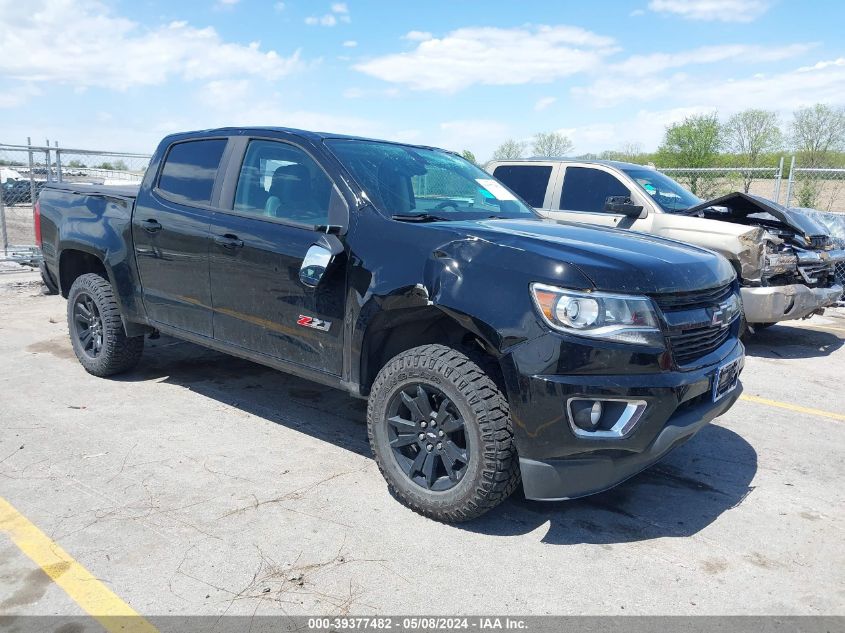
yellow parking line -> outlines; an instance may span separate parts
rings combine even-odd
[[[4,499],[0,496],[0,532],[6,533],[22,552],[34,562],[86,612],[98,620],[105,629],[113,633],[158,633],[157,629],[142,617],[87,570]]]
[[[845,415],[783,402],[746,394],[740,396],[741,401],[742,400],[784,409],[801,413],[829,418],[831,419],[845,421]]]

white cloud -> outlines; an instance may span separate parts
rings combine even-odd
[[[588,97],[594,105],[608,106],[639,101],[646,102],[658,100],[669,101],[680,99],[687,103],[700,104],[704,110],[717,110],[723,115],[749,108],[773,109],[786,112],[801,106],[822,102],[826,103],[845,104],[845,92],[841,89],[845,82],[845,57],[834,60],[821,61],[814,65],[772,74],[757,73],[749,77],[738,79],[727,79],[677,74],[671,77],[651,78],[646,81],[634,78],[626,82],[610,78],[597,81],[587,88],[573,88],[573,95]]]
[[[189,120],[173,120],[168,123],[170,131],[230,125],[235,121],[244,126],[281,126],[304,129],[371,136],[384,136],[385,132],[380,123],[360,117],[330,114],[302,109],[289,109],[284,106],[285,95],[279,93],[265,94],[265,85],[257,85],[255,80],[239,79],[235,80],[216,80],[203,85],[196,93],[197,106]]]
[[[769,0],[651,0],[648,5],[649,9],[655,12],[677,15],[686,19],[706,21],[737,22],[751,22],[768,10],[771,4]]]
[[[558,100],[556,99],[558,98],[549,96],[541,98],[535,103],[534,108],[535,111],[542,111],[546,109]]]
[[[432,39],[433,37],[432,33],[426,31],[422,31],[412,30],[403,36],[403,40],[404,39],[411,41],[424,41]]]
[[[502,122],[494,120],[475,119],[447,121],[440,123],[437,131],[426,137],[422,142],[456,151],[471,149],[479,156],[489,155],[498,144],[510,134],[509,126]]]
[[[690,77],[688,66],[730,62],[734,64],[751,64],[780,61],[803,54],[817,45],[811,42],[772,47],[742,44],[709,46],[683,51],[632,56],[622,62],[608,66],[603,72],[601,77],[588,86],[580,86],[572,89],[572,94],[590,99],[593,105],[600,107],[609,107],[629,101],[648,101],[686,95],[687,90],[701,84],[707,85],[709,90],[711,83],[721,83],[716,79],[706,80],[699,76]],[[663,71],[682,68],[686,71],[666,75]]]
[[[147,29],[130,20],[113,14],[108,7],[95,0],[85,0],[75,3],[70,0],[36,0],[28,3],[0,0],[0,12],[4,17],[0,24],[0,75],[35,82],[53,82],[70,84],[81,88],[96,86],[123,89],[133,86],[161,84],[175,77],[187,80],[206,80],[231,76],[254,75],[276,80],[304,67],[298,50],[286,58],[272,50],[265,51],[257,41],[247,45],[225,42],[213,28],[197,28],[182,21]]]
[[[451,32],[442,38],[434,38],[421,41],[413,51],[382,56],[356,65],[355,69],[389,82],[408,84],[412,89],[454,92],[476,84],[497,85],[516,85],[530,83],[548,83],[557,79],[598,67],[603,58],[615,51],[613,39],[576,27],[561,25],[557,26],[530,26],[515,28],[476,27],[462,28]]]
[[[24,104],[32,98],[42,94],[41,90],[35,85],[31,83],[22,83],[18,85],[7,85],[4,90],[0,91],[0,109],[11,108],[15,108]]]
[[[337,19],[334,14],[326,14],[322,16],[312,16],[306,17],[304,21],[308,25],[318,25],[331,27],[337,24]]]
[[[305,18],[306,25],[319,25],[329,27],[334,26],[340,22],[349,23],[351,20],[347,4],[342,2],[338,2],[330,5],[330,12],[319,16],[309,16]]]
[[[279,1],[278,1],[274,3],[273,7],[275,12],[280,13],[284,11],[286,7],[286,6],[285,2]]]
[[[357,41],[353,40],[345,40],[342,45],[347,48],[352,48],[357,47],[358,43]]]
[[[746,64],[780,61],[803,54],[818,45],[814,43],[799,43],[773,47],[743,44],[706,46],[686,51],[640,55],[635,55],[620,63],[610,67],[611,71],[626,75],[644,76],[668,69],[700,64],[707,64],[728,61],[733,61]]]
[[[637,17],[641,16],[645,14],[645,10],[641,9],[634,9],[636,10],[632,10],[629,14],[629,17]]]

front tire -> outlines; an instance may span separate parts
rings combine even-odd
[[[144,342],[144,336],[130,337],[126,336],[119,310],[111,285],[106,279],[96,274],[84,274],[77,278],[72,285],[68,295],[67,312],[69,333],[74,351],[79,361],[88,373],[100,377],[104,377],[128,371],[138,363],[142,354]]]
[[[421,514],[440,521],[456,522],[474,519],[502,502],[520,485],[519,468],[507,400],[490,377],[464,354],[443,345],[426,345],[406,351],[390,360],[379,373],[372,387],[368,407],[368,434],[374,457],[393,494],[406,505]]]

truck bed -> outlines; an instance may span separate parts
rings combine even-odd
[[[124,185],[102,185],[79,183],[71,183],[64,182],[60,183],[48,183],[44,189],[51,189],[86,195],[104,195],[112,197],[126,198],[134,200],[137,196],[140,188],[140,183]]]

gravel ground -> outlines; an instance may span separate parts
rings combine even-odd
[[[845,606],[845,516],[843,498],[845,435],[845,350],[845,312],[772,328],[754,338],[743,377],[747,398],[659,464],[609,492],[579,501],[547,504],[525,501],[519,494],[483,518],[464,525],[441,525],[414,514],[392,499],[369,454],[364,423],[365,403],[324,387],[165,337],[149,343],[137,371],[106,381],[87,375],[76,361],[67,338],[64,300],[40,294],[35,274],[0,274],[0,495],[141,614],[484,614],[842,614]],[[80,614],[80,608],[0,531],[0,614]]]

